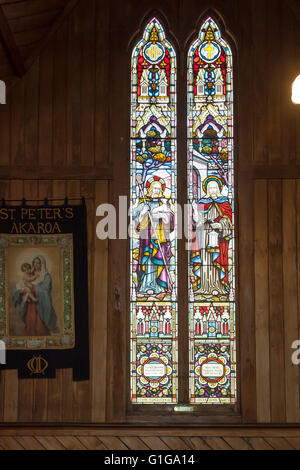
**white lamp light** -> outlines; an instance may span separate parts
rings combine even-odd
[[[300,75],[298,75],[296,79],[294,81],[292,87],[292,102],[295,104],[300,104]]]

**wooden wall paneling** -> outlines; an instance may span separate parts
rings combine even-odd
[[[92,386],[92,422],[106,422],[106,385],[109,378],[106,367],[107,353],[107,304],[108,282],[108,268],[109,264],[108,251],[108,240],[99,240],[94,233],[95,239],[93,287],[92,313],[90,328],[90,337],[92,352],[91,370]],[[102,181],[96,181],[95,186],[95,213],[98,205],[108,202],[108,182]]]
[[[253,53],[251,29],[244,25],[246,16],[248,24],[252,24],[252,14],[251,5],[247,2],[239,12],[239,19],[235,31],[238,47],[235,71],[236,83],[234,96],[237,101],[235,109],[239,113],[235,115],[236,130],[235,143],[236,174],[235,187],[236,198],[235,203],[237,214],[236,222],[238,225],[236,233],[237,238],[236,255],[237,296],[238,352],[239,394],[240,398],[242,418],[244,423],[255,422],[257,418],[256,389],[256,361],[255,328],[254,281],[254,187],[252,179],[253,143],[253,118],[254,114],[253,101],[253,69],[249,68],[249,63],[253,63]]]
[[[38,166],[51,166],[52,158],[52,144],[53,122],[53,92],[54,94],[53,85],[53,61],[54,57],[53,48],[52,44],[47,48],[45,49],[39,60],[39,99],[38,122]]]
[[[285,373],[284,346],[284,324],[283,301],[283,268],[282,245],[282,182],[279,180],[270,180],[268,185],[269,197],[269,215],[268,219],[269,227],[269,295],[270,317],[270,369],[271,391],[271,421],[281,423],[286,421],[286,411],[283,405],[286,399],[285,388]]]
[[[267,25],[266,40],[267,54],[266,69],[267,73],[265,78],[267,82],[268,96],[266,119],[264,127],[268,144],[268,155],[270,164],[279,164],[283,162],[288,162],[287,156],[281,154],[280,141],[281,143],[281,124],[280,91],[280,83],[281,75],[278,69],[278,61],[281,61],[282,57],[280,45],[280,38],[282,31],[279,11],[280,13],[281,0],[266,0],[267,6]],[[259,58],[260,49],[257,52]]]
[[[295,124],[296,118],[295,111],[295,107],[291,101],[291,85],[294,79],[295,72],[295,63],[297,63],[297,56],[296,51],[297,37],[295,21],[295,16],[291,9],[287,7],[286,2],[281,2],[281,45],[280,50],[282,58],[277,65],[280,78],[280,87],[277,100],[280,100],[281,120],[281,151],[283,163],[294,165],[296,164],[296,149],[295,145],[296,139],[296,129]]]
[[[55,168],[63,167],[67,165],[67,116],[68,86],[68,22],[66,21],[57,32],[53,40],[54,54],[53,90],[53,141],[52,145],[53,151],[53,158],[52,163]]]
[[[9,166],[10,162],[10,145],[11,135],[10,131],[11,113],[11,100],[7,95],[6,105],[0,105],[0,135],[1,149],[0,162],[0,166]]]
[[[298,312],[298,327],[295,333],[295,337],[297,333],[299,337],[295,338],[300,340],[300,311],[299,307],[300,297],[300,180],[296,180],[296,209],[297,207],[296,214],[296,226],[297,248],[296,252],[297,272],[297,290]],[[294,367],[297,367],[299,376],[300,378],[300,365]]]
[[[11,121],[4,124],[4,128],[6,132],[11,134],[11,156],[10,163],[11,167],[21,166],[24,165],[25,142],[24,127],[25,94],[25,79],[23,79],[18,81],[10,92],[9,98],[11,102]]]
[[[25,147],[24,162],[26,167],[36,167],[38,160],[38,123],[39,117],[38,110],[39,88],[39,60],[37,60],[32,67],[24,77],[25,85],[25,112],[24,116],[25,136]]]
[[[68,135],[67,142],[67,158],[68,166],[80,166],[81,138],[81,83],[82,61],[82,53],[81,30],[80,31],[81,23],[79,4],[73,12],[68,21],[69,25],[68,40],[68,82],[67,86],[68,94],[68,102],[67,131]]]
[[[267,423],[271,421],[270,373],[269,334],[269,330],[270,326],[269,322],[268,269],[268,185],[267,181],[256,181],[254,193],[255,215],[255,320],[256,342],[256,379],[257,401],[257,422],[262,423]]]
[[[7,402],[5,400],[6,389],[8,388],[8,392],[10,391],[5,382],[10,380],[10,375],[16,375],[14,374],[10,374],[9,371],[1,371],[0,380],[0,422],[3,422],[7,416],[7,413],[5,416],[5,406]],[[10,195],[10,182],[7,180],[0,180],[0,199],[4,198],[9,199]],[[13,400],[10,405],[13,414],[12,417],[14,418],[14,410],[17,406],[17,397],[14,392]]]
[[[109,120],[109,102],[112,91],[110,85],[109,77],[111,72],[110,69],[112,62],[110,51],[109,36],[110,15],[109,17],[111,4],[107,2],[96,2],[96,36],[95,75],[96,79],[95,102],[95,165],[97,166],[108,162],[109,154],[109,133],[110,129]]]
[[[286,422],[299,422],[300,418],[299,407],[299,372],[298,367],[292,364],[291,356],[293,351],[291,348],[292,343],[298,339],[298,320],[297,263],[297,219],[296,215],[297,207],[297,201],[296,182],[292,180],[287,181],[283,181],[283,193],[282,198],[283,202],[282,206],[283,214],[282,222],[283,224],[283,290],[284,324],[285,366]]]
[[[18,383],[19,393],[19,403],[18,401],[19,409],[18,420],[24,422],[30,422],[33,420],[34,396],[34,385],[35,379],[25,378],[27,379],[19,379]],[[38,180],[25,180],[23,186],[23,195],[20,191],[17,197],[19,200],[23,197],[28,200],[37,199],[39,198]],[[35,205],[35,202],[29,202],[30,205]]]
[[[109,246],[111,259],[109,277],[108,309],[108,352],[107,367],[109,371],[107,383],[107,421],[112,422],[123,422],[125,418],[125,409],[127,397],[127,376],[130,367],[126,361],[127,355],[127,336],[128,314],[127,310],[128,304],[128,273],[126,269],[120,271],[120,266],[128,267],[128,240],[122,240],[114,241],[110,239]],[[120,53],[120,44],[126,44],[129,35],[125,25],[130,24],[130,16],[127,16],[129,5],[125,5],[121,0],[116,0],[114,7],[114,13],[111,17],[111,30],[120,32],[116,34],[112,34],[110,38],[110,48],[112,57],[118,58],[118,66],[111,69],[110,85],[111,89],[110,102],[110,115],[114,117],[114,128],[118,133],[117,138],[114,132],[110,132],[110,153],[115,159],[118,154],[116,168],[114,168],[114,178],[110,187],[110,202],[117,208],[119,195],[127,195],[129,191],[129,146],[123,136],[129,136],[129,79],[130,81],[128,70],[130,62],[129,56],[124,49]],[[120,88],[120,83],[126,84]]]
[[[88,166],[93,167],[95,160],[94,156],[95,152],[95,64],[96,29],[95,23],[96,19],[95,15],[96,11],[96,0],[87,0],[79,4],[78,12],[81,18],[82,55],[81,74],[81,143],[80,162],[81,166]],[[101,61],[103,67],[108,66]]]
[[[266,78],[266,66],[268,54],[268,51],[266,47],[262,47],[262,38],[265,37],[267,29],[267,20],[266,1],[256,0],[252,0],[252,7],[253,11],[252,20],[252,24],[253,46],[255,51],[254,58],[254,99],[255,103],[254,124],[254,131],[255,135],[254,142],[254,149],[253,162],[256,164],[263,165],[267,163],[268,155],[267,146],[266,117],[268,98],[268,90],[269,82]]]
[[[63,420],[62,411],[63,403],[65,400],[64,394],[63,383],[64,371],[61,369],[56,369],[56,375],[55,379],[51,379],[48,384],[47,403],[47,416],[48,422],[59,422]],[[52,185],[52,195],[54,200],[52,204],[62,204],[62,200],[66,197],[67,192],[66,187],[66,181],[62,180],[53,180]]]

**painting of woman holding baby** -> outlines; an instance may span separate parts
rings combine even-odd
[[[33,259],[32,264],[27,263],[23,263],[21,267],[22,278],[16,285],[12,292],[12,298],[15,305],[19,307],[19,311],[21,318],[25,325],[26,336],[48,336],[52,333],[58,333],[57,320],[57,316],[53,307],[51,294],[52,288],[52,281],[51,276],[47,269],[45,257],[39,255]]]

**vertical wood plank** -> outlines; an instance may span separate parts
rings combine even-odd
[[[67,102],[69,90],[67,80],[68,82],[68,21],[59,29],[53,41],[54,52],[53,90],[53,166],[57,168],[66,166],[67,160]]]
[[[87,0],[80,3],[80,10],[82,33],[82,59],[81,74],[82,78],[81,83],[81,141],[80,164],[83,166],[94,166],[94,162],[95,144],[94,140],[95,122],[95,0]],[[104,66],[102,61],[102,67]]]
[[[296,120],[296,108],[291,101],[291,85],[296,75],[294,71],[297,60],[296,48],[298,32],[295,31],[295,16],[292,10],[288,8],[285,2],[281,2],[281,25],[282,29],[280,38],[281,48],[281,53],[280,80],[280,96],[276,99],[280,99],[281,123],[281,154],[283,158],[283,163],[291,165],[296,163],[296,129],[295,124]]]
[[[300,181],[299,178],[296,182],[296,206],[297,210],[296,215],[296,226],[297,248],[296,256],[297,270],[297,290],[298,312],[298,327],[295,333],[296,336],[296,332],[298,336],[297,339],[300,339],[300,313],[299,309],[300,295]],[[300,378],[300,365],[297,366],[299,376]]]
[[[109,248],[111,255],[109,274],[108,313],[108,350],[107,370],[109,370],[109,379],[107,383],[107,419],[112,422],[124,422],[128,395],[128,360],[127,328],[129,315],[128,293],[129,289],[128,258],[127,254],[128,246],[128,240],[118,240],[118,243],[109,242]],[[110,44],[112,57],[118,57],[119,68],[111,67],[110,84],[111,89],[110,98],[110,115],[114,117],[114,128],[119,130],[117,139],[114,132],[110,132],[110,144],[109,151],[112,156],[119,155],[118,165],[114,167],[114,178],[109,188],[110,202],[117,208],[119,195],[129,195],[129,145],[124,145],[124,136],[129,134],[129,106],[130,101],[129,86],[129,57],[124,53],[119,55],[120,43],[126,42],[128,37],[124,26],[129,20],[130,6],[119,0],[114,5],[110,5],[111,11],[111,26],[112,30],[120,31],[118,35],[112,35]],[[122,94],[120,95],[120,83],[127,84],[122,87]],[[120,270],[120,266],[124,266],[124,270]],[[114,326],[118,324],[118,330]]]
[[[267,86],[268,96],[267,120],[265,120],[264,127],[266,127],[266,134],[268,145],[269,164],[271,164],[287,162],[287,155],[282,154],[280,145],[281,141],[281,130],[280,85],[280,75],[278,72],[278,64],[282,58],[280,44],[281,23],[279,14],[280,10],[281,2],[280,0],[267,0],[267,29],[266,34],[267,54],[268,88]],[[277,55],[277,59],[275,59],[276,53]]]
[[[284,311],[285,366],[286,409],[286,418],[287,422],[298,422],[300,418],[299,407],[299,374],[298,367],[292,364],[291,356],[292,352],[291,346],[293,342],[298,339],[298,310],[297,287],[297,260],[296,256],[297,250],[297,228],[296,207],[297,201],[296,184],[295,180],[283,181],[283,203],[282,207],[283,211],[283,285]]]
[[[280,423],[286,421],[286,414],[284,404],[286,399],[285,392],[284,334],[283,295],[283,264],[282,241],[282,182],[279,180],[270,180],[269,183],[269,272],[269,294],[270,316],[270,353],[271,399],[271,421]]]
[[[25,80],[20,80],[13,89],[11,96],[11,153],[11,166],[21,166],[24,162],[25,137],[24,136],[24,124],[25,92]]]
[[[0,109],[0,140],[1,144],[0,165],[3,166],[10,166],[10,152],[11,128],[10,130],[11,122],[11,97],[8,95],[6,105],[1,104]]]
[[[39,61],[39,111],[38,126],[39,130],[38,153],[38,162],[40,166],[51,166],[52,156],[52,133],[53,111],[52,107],[53,97],[53,48],[51,44],[42,54]]]
[[[107,2],[102,3],[96,2],[96,77],[95,108],[95,166],[108,162],[109,152],[109,98],[110,94],[109,79],[110,64],[109,43],[109,28],[110,20],[109,16],[110,4]]]
[[[67,149],[67,161],[69,166],[80,166],[81,138],[81,78],[82,50],[80,24],[80,15],[79,4],[73,12],[68,22],[69,23],[68,40],[68,84],[67,88],[68,92],[67,121],[67,132],[68,136]]]
[[[108,240],[99,240],[96,236],[95,241],[94,264],[94,283],[93,314],[91,326],[92,356],[91,370],[93,383],[92,384],[92,422],[105,422],[106,414],[105,410],[106,400],[106,391],[107,373],[106,369],[107,347],[107,304],[108,282]],[[108,202],[108,183],[103,181],[96,181],[95,190],[95,211],[99,204]]]
[[[234,109],[240,113],[235,115],[236,131],[236,140],[239,144],[236,150],[238,177],[235,181],[235,192],[238,196],[235,201],[237,212],[236,222],[238,227],[236,256],[238,304],[238,320],[239,330],[238,347],[240,352],[237,356],[239,362],[238,369],[240,376],[240,394],[242,418],[244,423],[255,422],[257,418],[256,379],[256,344],[255,334],[254,275],[254,188],[252,170],[254,134],[253,129],[254,110],[252,106],[253,100],[253,69],[249,68],[249,63],[253,63],[254,57],[253,48],[248,47],[252,40],[251,35],[251,29],[245,26],[245,17],[247,17],[248,24],[252,24],[252,15],[256,16],[251,3],[243,3],[243,9],[237,8],[239,14],[236,26],[236,33],[238,40],[238,59],[235,64],[236,84],[234,91],[237,106]]]
[[[270,422],[271,417],[270,400],[270,366],[269,343],[269,313],[268,284],[268,192],[267,181],[257,181],[255,184],[255,277],[255,314],[256,348],[256,375],[257,397],[257,421],[266,423]]]
[[[39,60],[37,60],[32,67],[24,77],[25,85],[25,166],[32,168],[36,167],[38,160],[38,141],[39,137],[38,128],[39,111],[38,107],[39,91]]]
[[[255,103],[254,126],[255,137],[254,140],[254,163],[257,164],[262,165],[267,163],[268,155],[266,133],[266,119],[265,117],[267,108],[268,86],[269,82],[261,78],[265,76],[266,68],[267,54],[268,52],[266,47],[261,47],[262,36],[264,38],[266,34],[267,24],[266,1],[254,0],[251,3],[253,12],[252,21],[253,46],[255,50],[254,61],[254,83]]]

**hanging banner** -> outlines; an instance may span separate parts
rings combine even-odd
[[[7,205],[3,200],[0,209],[0,340],[6,351],[6,365],[0,365],[0,369],[18,369],[19,378],[54,378],[56,368],[73,368],[73,380],[89,380],[88,308],[87,249],[86,208],[84,199],[80,205],[69,205],[67,199],[63,205],[49,205],[46,199],[44,206],[36,206],[27,205],[25,200],[21,206]]]

